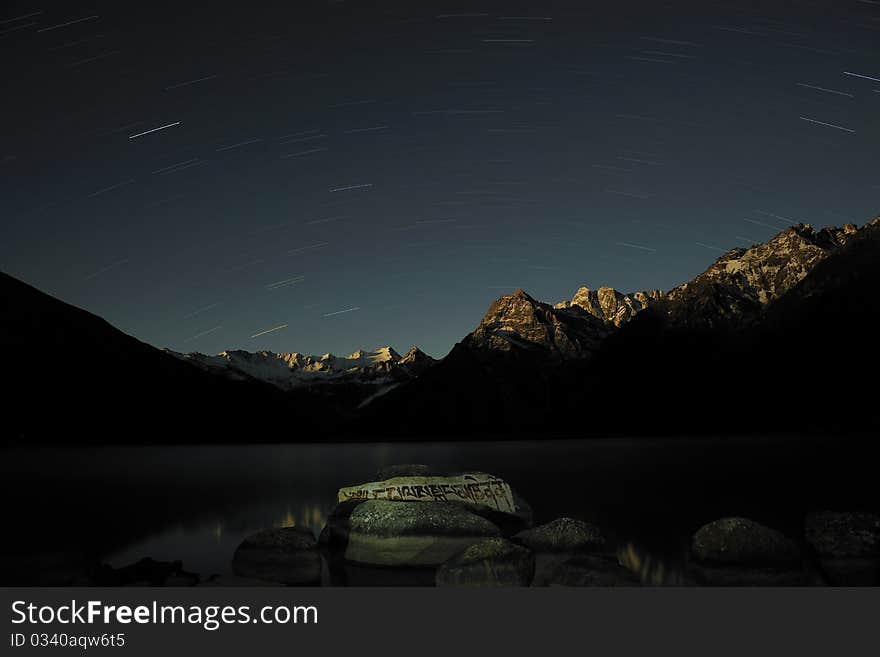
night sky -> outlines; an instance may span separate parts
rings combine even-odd
[[[574,3],[285,3],[282,9],[237,2],[228,9],[122,2],[8,3],[0,8],[0,114],[0,269],[68,302],[100,315],[124,331],[154,345],[210,353],[232,348],[343,354],[388,343],[401,352],[415,344],[438,357],[475,326],[493,298],[519,287],[550,303],[569,298],[578,287],[668,288],[699,273],[724,250],[765,240],[791,223],[864,223],[880,211],[880,1],[762,2],[747,3],[580,2]]]

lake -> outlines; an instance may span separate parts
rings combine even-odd
[[[235,548],[247,536],[265,527],[306,526],[319,534],[341,487],[373,480],[378,467],[400,463],[425,463],[440,471],[482,470],[503,477],[532,505],[537,524],[565,515],[597,523],[619,539],[674,565],[685,551],[689,537],[701,524],[724,515],[746,515],[799,537],[805,512],[820,508],[859,508],[876,503],[877,491],[870,440],[823,437],[729,438],[548,440],[485,442],[46,448],[6,448],[0,472],[12,527],[3,549],[7,568],[18,559],[40,554],[84,555],[119,567],[147,556],[160,560],[182,560],[184,567],[203,576],[231,574],[230,563]]]

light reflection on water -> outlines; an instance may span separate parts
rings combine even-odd
[[[122,566],[146,557],[164,561],[181,560],[185,569],[204,576],[230,574],[232,554],[244,538],[264,528],[303,525],[318,536],[336,502],[338,488],[373,480],[379,467],[403,463],[425,463],[440,471],[485,471],[503,477],[532,505],[537,524],[569,515],[611,530],[619,539],[618,560],[648,584],[682,584],[680,547],[699,525],[725,515],[745,515],[790,532],[801,531],[805,511],[878,496],[873,477],[855,472],[860,467],[871,468],[870,448],[852,442],[844,447],[838,439],[765,438],[709,438],[483,442],[193,446],[11,449],[0,460],[0,479],[7,498],[20,500],[12,511],[21,536],[47,532],[42,544],[56,550],[93,549],[113,566]],[[833,480],[828,472],[849,472],[845,481]],[[799,468],[790,467],[795,450]]]
[[[617,548],[617,555],[618,563],[638,576],[642,584],[646,586],[682,586],[694,583],[685,574],[683,568],[673,559],[666,558],[653,553],[633,542],[627,542]]]
[[[265,526],[258,523],[252,525],[243,519],[227,524],[223,521],[186,526],[178,526],[151,536],[109,556],[107,560],[113,567],[119,567],[132,563],[145,556],[164,561],[183,559],[184,564],[200,564],[202,578],[215,574],[227,577],[232,576],[231,558],[237,546],[248,536],[269,526],[278,528],[282,527],[305,526],[317,537],[323,528],[329,510],[317,505],[299,505],[297,513],[290,506],[279,513],[271,523]],[[638,576],[643,585],[654,586],[680,586],[693,583],[685,574],[678,560],[659,555],[631,541],[626,541],[617,548],[617,559],[620,564]],[[194,552],[189,560],[181,554],[181,550]]]
[[[263,529],[299,526],[309,528],[317,538],[323,528],[332,504],[301,503],[274,508],[263,508],[255,515],[265,520],[257,520],[247,512],[190,524],[179,524],[154,533],[120,550],[114,551],[106,556],[106,562],[114,567],[121,567],[135,562],[144,557],[165,561],[181,560],[185,568],[198,572],[203,578],[215,575],[231,576],[231,557],[239,544],[247,537]]]

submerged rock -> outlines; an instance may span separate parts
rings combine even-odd
[[[741,564],[790,564],[800,560],[800,550],[793,541],[777,530],[767,527],[747,518],[735,517],[728,517],[706,524],[695,533],[692,540],[692,551],[695,558],[699,561],[705,562]]]
[[[489,538],[471,545],[442,565],[436,573],[436,586],[467,587],[504,587],[527,586],[531,583],[535,569],[535,558],[531,551],[502,538]]]
[[[236,549],[232,563],[233,572],[241,577],[263,580],[288,585],[305,585],[320,583],[322,563],[315,539],[310,530],[298,527],[283,527],[263,530],[245,539]]]
[[[602,555],[585,554],[567,560],[559,565],[551,575],[548,582],[549,586],[592,587],[640,586],[639,579],[631,572],[619,564],[615,559]]]
[[[91,585],[100,586],[196,586],[199,582],[199,575],[183,570],[181,561],[165,562],[152,559],[147,557],[127,566],[116,568],[103,564],[96,568],[91,575]]]
[[[344,554],[347,560],[367,564],[389,566],[416,566],[439,565],[466,547],[484,538],[500,536],[500,529],[486,519],[456,504],[430,501],[414,502],[379,500],[368,500],[359,504],[351,511],[348,521],[348,539]]]

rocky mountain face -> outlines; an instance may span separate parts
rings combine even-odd
[[[411,348],[403,357],[390,347],[380,347],[373,351],[358,350],[348,356],[338,357],[329,353],[319,356],[313,356],[296,353],[276,353],[269,351],[250,352],[239,350],[225,351],[213,356],[196,353],[182,354],[170,351],[172,355],[208,371],[221,374],[233,380],[256,380],[271,384],[283,390],[291,390],[299,387],[329,383],[353,383],[378,385],[406,381],[418,375],[437,361],[416,347]]]
[[[497,299],[477,328],[425,375],[391,392],[362,416],[365,426],[396,412],[394,428],[382,423],[382,432],[496,435],[543,432],[573,435],[822,431],[880,429],[880,417],[859,371],[872,372],[880,368],[880,350],[874,349],[880,318],[880,221],[879,217],[861,228],[850,225],[819,230],[803,224],[785,230],[764,244],[729,251],[691,281],[663,294],[657,291],[623,295],[609,288],[579,290],[571,301],[549,306],[520,291]]]
[[[648,308],[653,308],[672,325],[694,328],[709,328],[746,323],[755,320],[768,305],[780,298],[799,283],[820,262],[846,244],[860,230],[853,224],[817,230],[811,226],[800,224],[783,231],[764,244],[730,250],[694,279],[676,287],[666,293],[659,289],[624,294],[610,287],[580,287],[571,299],[552,306],[534,299],[521,290],[511,295],[504,295],[494,302],[475,331],[465,338],[462,344],[470,349],[499,351],[538,350],[545,352],[553,360],[586,359],[595,354],[605,339]]]
[[[586,358],[595,353],[604,339],[645,310],[656,306],[675,325],[709,328],[720,325],[751,321],[764,309],[798,284],[816,265],[849,241],[860,230],[853,224],[816,230],[810,225],[800,224],[783,231],[764,244],[730,250],[694,279],[676,287],[666,293],[658,289],[624,294],[610,287],[589,288],[581,286],[570,300],[550,306],[534,299],[521,290],[512,295],[504,295],[494,302],[476,330],[464,340],[471,348],[507,351],[518,348],[540,348],[560,359]]]
[[[601,287],[595,291],[582,286],[571,300],[559,303],[553,306],[536,300],[521,290],[509,295],[503,295],[492,304],[477,328],[462,341],[461,347],[478,351],[512,352],[529,351],[543,355],[549,362],[589,358],[598,350],[603,340],[638,313],[663,297],[661,290],[623,294],[609,287]]]
[[[648,308],[655,309],[670,325],[703,329],[744,324],[755,320],[769,304],[779,299],[806,277],[819,263],[845,245],[860,231],[855,225],[817,229],[801,223],[783,231],[764,244],[730,250],[697,277],[665,293],[657,289],[624,294],[610,287],[580,287],[571,299],[552,306],[534,299],[521,290],[511,295],[504,295],[494,302],[475,331],[462,342],[463,347],[480,351],[542,351],[553,361],[589,358],[597,352],[604,340]]]
[[[855,225],[849,224],[839,228],[831,227],[817,231],[810,225],[800,224],[784,230],[766,243],[744,248],[733,249],[714,262],[709,268],[692,280],[669,291],[663,300],[662,308],[671,324],[696,328],[708,328],[754,321],[767,306],[780,298],[802,281],[819,263],[846,244],[860,231]]]
[[[470,349],[508,352],[519,349],[539,349],[552,359],[581,358],[593,352],[608,333],[607,323],[590,314],[578,306],[558,308],[536,300],[520,289],[513,294],[502,296],[493,303],[476,329],[464,339],[463,344]]]
[[[641,291],[628,294],[623,294],[610,287],[602,286],[595,290],[585,287],[579,288],[571,300],[558,303],[553,307],[560,309],[578,307],[607,324],[618,327],[630,320],[639,312],[645,309],[655,302],[663,298],[664,294],[662,290]]]

